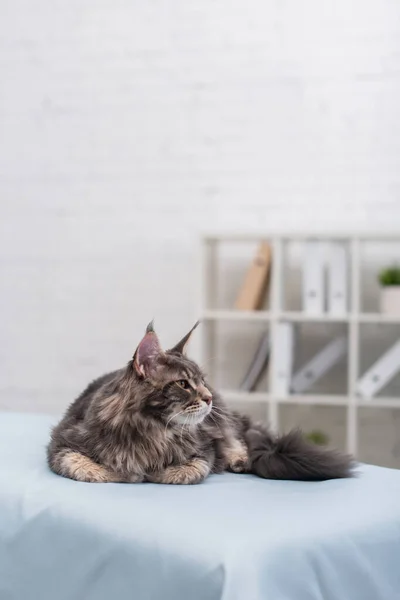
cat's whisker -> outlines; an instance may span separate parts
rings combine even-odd
[[[222,406],[215,405],[213,402],[212,407],[212,409],[221,411],[222,412],[226,412],[226,407]]]
[[[216,420],[215,415],[211,414],[213,413],[211,412],[206,416],[210,417],[212,421],[218,425],[217,421]]]
[[[181,411],[176,414],[173,414],[167,421],[165,428],[165,433],[166,431],[168,426],[171,421],[172,420],[185,412],[184,410]]]
[[[183,424],[182,425],[180,439],[182,444],[183,439],[182,439],[184,428],[190,415],[187,415],[185,420]]]
[[[216,420],[213,414],[212,416],[212,413],[209,413],[209,415],[214,424],[222,431],[222,428],[221,428],[219,423]]]
[[[214,415],[213,416],[211,412],[206,416],[208,417],[215,423],[216,423]]]
[[[187,433],[193,441],[194,438],[190,428],[193,423],[192,422],[193,419],[191,415],[190,415],[188,420],[187,429]]]
[[[214,406],[213,406],[210,412],[210,414],[213,413],[220,415],[224,417],[226,415],[226,411],[223,410]]]

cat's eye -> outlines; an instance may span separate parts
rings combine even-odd
[[[181,387],[186,390],[190,388],[190,386],[187,380],[179,380],[175,382]]]

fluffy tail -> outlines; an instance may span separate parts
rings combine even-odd
[[[262,427],[256,427],[249,428],[245,434],[250,456],[251,472],[261,477],[269,479],[309,481],[318,481],[350,477],[353,469],[353,462],[351,457],[334,450],[330,450],[313,445],[305,440],[301,431],[296,429],[280,437],[276,437]]]

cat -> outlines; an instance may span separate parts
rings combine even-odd
[[[144,336],[127,366],[93,381],[71,405],[59,424],[53,429],[47,451],[48,463],[52,471],[62,476],[84,482],[149,482],[167,484],[198,484],[211,473],[220,473],[227,470],[238,473],[252,473],[264,478],[314,481],[348,477],[352,475],[353,463],[350,457],[333,450],[324,449],[307,442],[299,430],[294,430],[285,435],[277,436],[261,425],[253,424],[249,418],[230,410],[216,391],[210,386],[198,365],[186,356],[186,348],[197,323],[171,350],[163,351],[152,322],[148,325]]]

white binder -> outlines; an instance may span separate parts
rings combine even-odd
[[[323,313],[324,309],[324,250],[323,246],[320,242],[312,241],[305,242],[303,272],[303,309],[307,314],[314,315],[319,315]]]
[[[289,393],[293,365],[294,335],[294,328],[292,323],[283,322],[276,325],[276,337],[273,341],[274,345],[274,364],[273,393],[278,397],[286,397]]]
[[[356,386],[356,391],[358,395],[367,399],[371,398],[391,380],[400,368],[400,339],[366,372],[358,382]]]
[[[328,259],[327,263],[328,269],[328,304],[328,313],[332,315],[339,316],[344,315],[347,311],[347,262],[346,249],[343,243],[331,243],[328,248]]]
[[[307,363],[294,374],[291,385],[291,391],[294,393],[303,393],[307,390],[319,379],[334,366],[347,351],[347,340],[346,336],[340,336],[329,343]]]

